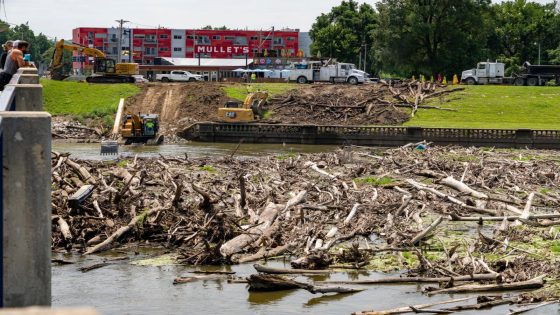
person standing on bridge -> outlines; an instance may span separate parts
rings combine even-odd
[[[7,56],[5,64],[3,69],[0,73],[0,91],[3,91],[5,86],[9,83],[12,77],[17,71],[21,67],[31,66],[29,62],[24,60],[24,55],[27,54],[29,47],[29,43],[21,40],[14,43],[13,48]]]
[[[4,51],[0,57],[0,69],[3,69],[8,55],[13,48],[13,41],[9,40],[4,44],[2,46]]]

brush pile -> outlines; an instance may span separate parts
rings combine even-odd
[[[273,120],[285,123],[303,123],[329,125],[329,124],[344,125],[400,125],[414,116],[418,108],[453,110],[436,106],[426,106],[422,105],[425,100],[463,90],[465,88],[452,88],[434,83],[413,81],[388,82],[382,81],[378,84],[373,84],[357,86],[341,85],[314,85],[294,90],[286,94],[275,96],[270,99],[269,108],[273,113]]]
[[[560,215],[556,210],[560,204],[560,159],[557,154],[541,151],[501,151],[451,147],[429,147],[421,151],[411,145],[378,153],[370,149],[349,147],[330,153],[297,155],[292,153],[255,159],[239,159],[231,157],[212,159],[167,158],[122,160],[114,163],[95,161],[75,161],[65,154],[53,153],[53,245],[55,249],[79,251],[87,255],[100,252],[128,242],[148,242],[165,246],[177,252],[183,264],[243,263],[283,255],[293,255],[292,267],[296,270],[328,270],[332,268],[364,268],[377,261],[376,266],[390,255],[397,264],[388,267],[408,270],[407,277],[385,282],[435,282],[443,285],[427,289],[428,294],[543,288],[545,277],[558,277],[559,257],[552,249],[558,242],[558,230],[552,227],[560,224]],[[92,185],[92,194],[77,205],[70,196],[86,185]],[[557,291],[538,291],[545,297],[558,296]],[[465,281],[484,282],[464,287]]]

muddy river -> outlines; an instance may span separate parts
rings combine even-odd
[[[162,250],[147,250],[140,248],[130,248],[121,252],[85,257],[73,254],[52,253],[54,258],[75,262],[67,265],[52,265],[52,286],[53,306],[93,306],[102,314],[226,314],[230,315],[245,314],[350,314],[356,311],[385,309],[433,302],[476,295],[438,295],[429,297],[422,293],[422,285],[378,285],[364,286],[367,290],[352,294],[313,294],[304,290],[293,290],[265,293],[248,292],[245,284],[229,284],[226,279],[201,281],[183,284],[173,285],[173,279],[179,276],[189,276],[192,270],[224,270],[236,272],[236,276],[244,277],[256,272],[251,264],[216,267],[200,267],[166,264],[159,261],[146,263],[142,260],[162,254]],[[230,155],[236,148],[236,144],[195,143],[183,145],[166,145],[154,147],[133,146],[121,147],[120,157],[153,157],[161,155],[198,157],[209,156],[216,157]],[[311,153],[334,151],[337,146],[326,146],[245,144],[240,146],[236,152],[236,156],[261,156],[269,154]],[[70,152],[74,158],[89,159],[109,159],[99,155],[99,144],[77,144],[53,143],[53,150],[60,152]],[[353,272],[334,273],[328,276],[315,276],[311,280],[350,280],[385,277],[392,274],[365,272]],[[101,262],[112,255],[129,256],[128,260],[114,261],[108,266],[83,273],[78,268]],[[508,314],[510,306],[505,305],[484,311],[468,311],[460,314]],[[558,305],[551,305],[524,314],[560,314]],[[289,262],[273,261],[267,264],[273,267],[289,268]],[[300,277],[296,280],[310,280],[305,277]],[[476,300],[470,299],[469,304]]]
[[[166,156],[179,156],[184,157],[186,153],[190,157],[213,157],[230,156],[234,151],[236,156],[261,156],[273,154],[308,153],[312,153],[329,152],[335,150],[338,146],[328,145],[295,145],[289,144],[285,145],[279,144],[241,144],[237,149],[237,144],[225,143],[190,143],[188,144],[169,144],[158,146],[136,146],[132,145],[128,146],[123,145],[119,146],[119,157],[133,157],[137,155],[140,157],[158,157],[160,154]],[[117,156],[100,156],[100,143],[85,144],[77,143],[53,142],[53,150],[59,152],[70,152],[73,158],[98,160],[101,159],[113,159]]]
[[[435,296],[430,298],[420,293],[422,286],[412,285],[382,285],[366,286],[367,290],[353,294],[313,294],[303,290],[292,290],[264,293],[249,292],[244,284],[229,284],[226,279],[201,281],[174,285],[172,280],[179,276],[189,276],[192,270],[214,270],[233,271],[241,277],[255,273],[251,264],[217,267],[201,267],[170,265],[144,265],[143,259],[153,257],[154,252],[137,254],[129,253],[130,260],[112,263],[108,266],[83,273],[78,268],[102,262],[104,256],[93,256],[84,258],[77,255],[54,254],[52,257],[77,262],[71,265],[53,266],[53,284],[52,293],[54,306],[93,306],[102,314],[262,314],[349,314],[356,311],[371,310],[379,310],[403,306],[441,301],[453,298],[466,297],[471,295]],[[313,280],[349,280],[384,277],[390,275],[373,272],[334,273],[329,276],[313,276]],[[501,306],[489,311],[478,311],[464,312],[460,314],[507,314],[509,306]],[[552,306],[528,314],[546,314],[557,313],[558,307]],[[281,261],[268,262],[268,266],[289,268],[289,263]],[[305,276],[296,280],[308,280]]]

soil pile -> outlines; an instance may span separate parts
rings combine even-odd
[[[168,84],[156,83],[149,83],[144,86],[141,93],[127,100],[125,112],[134,113],[152,113],[160,115],[161,127],[161,133],[165,135],[174,135],[177,131],[196,122],[203,121],[211,121],[216,120],[217,111],[218,107],[226,103],[229,99],[222,90],[221,85],[208,82],[201,83],[200,82],[183,84],[175,83]]]

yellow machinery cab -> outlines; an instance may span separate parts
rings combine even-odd
[[[227,102],[224,107],[218,108],[218,118],[220,122],[241,123],[253,122],[261,118],[264,114],[266,101],[268,97],[268,92],[265,91],[251,92],[247,95],[243,103],[232,101]]]

